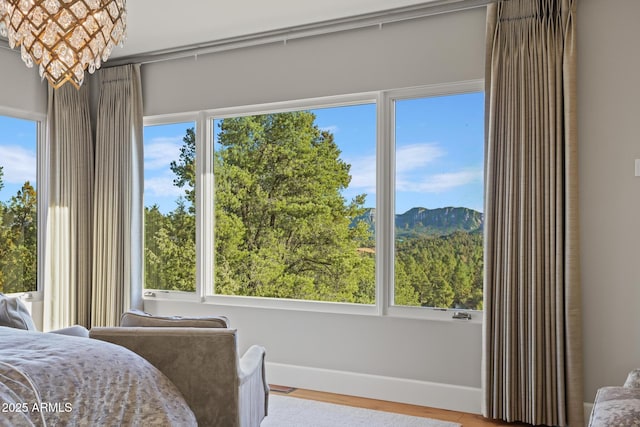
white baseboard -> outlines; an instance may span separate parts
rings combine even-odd
[[[479,414],[481,410],[481,389],[477,388],[390,377],[308,367],[267,362],[266,366],[267,382],[274,384],[376,399],[431,407],[470,413]]]
[[[391,377],[292,365],[266,362],[266,371],[268,383],[313,390],[404,403],[476,414],[481,414],[481,389],[477,388]],[[584,416],[585,426],[588,425],[593,403],[584,402]]]

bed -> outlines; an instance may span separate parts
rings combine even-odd
[[[0,327],[0,426],[51,426],[130,425],[197,426],[196,418],[178,390],[166,376],[140,356],[122,347],[104,341],[4,327]]]

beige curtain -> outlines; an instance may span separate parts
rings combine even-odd
[[[485,297],[484,301],[483,414],[488,417],[534,424],[583,426],[580,286],[579,279],[577,179],[575,0],[509,0],[488,6],[487,34],[486,97]]]
[[[79,91],[70,85],[66,85],[56,90],[49,88],[47,130],[47,142],[44,150],[48,165],[48,180],[49,184],[47,210],[44,291],[43,328],[49,330],[79,324],[90,327],[91,285],[91,258],[92,242],[91,238],[93,191],[93,143],[90,118],[89,91],[85,85]]]
[[[141,268],[142,216],[142,101],[139,64],[105,69],[100,72],[100,93],[97,110],[95,167],[93,273],[92,304],[92,326],[116,326],[123,311],[132,307],[141,309]]]

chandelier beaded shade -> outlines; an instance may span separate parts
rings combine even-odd
[[[125,0],[0,0],[0,35],[7,37],[11,48],[21,45],[21,58],[29,68],[35,63],[39,65],[40,76],[47,79],[55,89],[69,81],[78,89],[83,81],[86,68],[92,74],[110,55],[114,47],[123,43],[126,31],[126,19]]]

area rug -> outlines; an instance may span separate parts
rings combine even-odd
[[[261,427],[460,427],[460,424],[456,423],[380,411],[333,404],[291,397],[271,394],[269,398],[269,414],[262,422]]]

